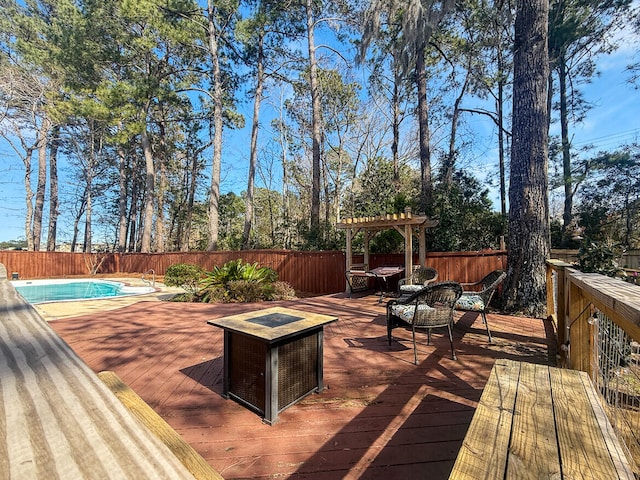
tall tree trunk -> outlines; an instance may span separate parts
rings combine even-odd
[[[165,213],[165,193],[167,185],[167,174],[166,167],[168,151],[166,143],[166,134],[163,122],[161,122],[159,128],[159,137],[160,153],[157,157],[158,169],[159,167],[158,184],[156,190],[156,200],[157,208],[156,213],[154,242],[155,246],[154,251],[163,252],[166,250],[167,241]]]
[[[27,243],[27,251],[34,251],[33,233],[32,231],[33,213],[33,191],[31,185],[31,179],[32,167],[31,165],[34,149],[30,148],[25,148],[25,155],[23,159],[25,170],[24,180],[26,212],[25,217],[25,222],[24,226],[25,230],[25,236]]]
[[[151,240],[154,214],[155,190],[155,169],[153,155],[150,141],[148,136],[146,122],[142,130],[141,136],[141,140],[145,161],[145,193],[143,227],[141,242],[141,253],[149,253],[151,250]],[[144,113],[145,117],[146,120],[146,113]]]
[[[424,45],[417,49],[416,54],[415,79],[417,84],[418,100],[419,147],[420,151],[421,179],[420,211],[428,213],[431,209],[433,192],[431,173],[430,152],[429,109],[427,98],[427,82],[425,60],[425,49]]]
[[[47,159],[48,137],[50,126],[49,122],[45,117],[43,124],[38,132],[38,170],[37,185],[35,197],[35,203],[33,215],[33,247],[34,251],[39,251],[41,242],[43,214],[47,179]]]
[[[81,203],[77,212],[74,218],[73,229],[73,233],[71,245],[71,252],[76,252],[79,232],[79,227],[80,221],[85,211],[86,200],[87,194],[87,190],[86,192],[87,187],[85,185],[85,190],[83,193]]]
[[[127,251],[132,252],[136,252],[136,236],[138,233],[138,224],[137,220],[138,214],[138,210],[132,207],[131,212],[131,218],[129,221],[129,231],[128,238],[129,248],[127,248]]]
[[[276,232],[277,216],[276,209],[273,198],[273,194],[269,188],[269,192],[267,194],[267,202],[269,214],[269,220],[270,248],[275,247],[276,241]]]
[[[154,240],[155,246],[155,251],[160,252],[166,251],[167,244],[167,240],[165,212],[165,195],[167,183],[167,174],[166,163],[160,158],[159,166],[160,170],[159,175],[159,183],[157,191],[157,208],[155,226],[155,236]]]
[[[85,217],[85,225],[83,247],[83,252],[87,253],[91,253],[92,249],[92,183],[91,172],[88,175],[87,181]]]
[[[137,231],[136,235],[133,240],[135,245],[135,252],[141,252],[142,238],[143,227],[144,221],[144,194],[145,196],[144,189],[139,200],[140,204],[137,210],[137,218],[136,222],[137,226]]]
[[[263,49],[264,39],[263,35],[259,35],[257,47],[258,51],[257,55],[256,90],[255,92],[250,145],[250,158],[247,188],[245,203],[245,218],[243,235],[242,240],[242,249],[246,249],[250,248],[250,239],[254,213],[254,184],[258,150],[259,116],[262,98],[264,82],[264,53]]]
[[[567,81],[566,60],[562,54],[558,60],[558,65],[557,69],[559,82],[560,108],[561,139],[562,153],[564,197],[563,220],[563,233],[562,237],[563,241],[568,238],[572,233],[567,231],[570,227],[573,216],[572,212],[573,208],[573,181],[571,169],[571,147],[569,137],[567,94]]]
[[[310,233],[310,246],[317,248],[319,244],[320,226],[320,181],[321,153],[320,149],[321,143],[321,115],[320,94],[318,82],[317,63],[315,53],[315,44],[313,4],[313,0],[306,0],[307,33],[309,64],[310,86],[312,105],[312,181],[311,204]]]
[[[122,146],[118,146],[118,165],[119,181],[118,204],[119,223],[118,230],[118,242],[117,251],[121,253],[126,251],[127,239],[127,229],[128,225],[127,214],[127,179],[126,156]]]
[[[507,271],[504,300],[506,309],[520,311],[540,318],[546,314],[546,261],[550,252],[548,190],[548,134],[547,81],[549,73],[548,43],[547,38],[548,0],[518,0],[516,6],[513,105],[513,137],[511,159],[509,198],[510,202]]]
[[[392,142],[391,146],[394,180],[398,186],[400,180],[399,155],[398,151],[400,138],[400,84],[402,78],[398,71],[398,67],[396,59],[394,55],[392,62],[393,62],[393,72],[394,78],[393,82],[392,103]],[[355,178],[355,171],[354,173],[354,180]]]
[[[138,232],[138,217],[139,201],[138,197],[139,193],[139,187],[137,182],[134,182],[132,186],[131,199],[131,206],[129,214],[128,239],[128,251],[133,252],[137,251],[137,245],[136,240]]]
[[[457,152],[456,151],[456,141],[458,124],[461,111],[460,106],[466,92],[470,79],[470,68],[468,68],[464,83],[455,101],[451,121],[449,144],[449,149],[443,171],[442,180],[447,188],[451,187],[453,181],[453,177]]]
[[[499,164],[500,186],[500,199],[501,211],[503,218],[507,218],[506,197],[506,178],[505,155],[504,122],[504,92],[505,82],[503,72],[504,74],[504,62],[500,46],[498,48],[498,66],[499,72],[498,90],[497,109],[498,131]]]
[[[96,152],[95,129],[95,122],[91,121],[90,125],[89,150],[85,173],[86,187],[86,195],[84,204],[85,206],[85,225],[83,247],[83,252],[87,253],[91,253],[92,249],[92,201],[93,179],[95,175],[94,169],[98,162],[98,156]]]
[[[193,208],[195,200],[195,195],[197,186],[198,170],[198,154],[194,153],[191,163],[191,174],[188,179],[189,184],[188,189],[187,210],[184,227],[183,236],[182,235],[180,250],[183,251],[188,251],[190,247],[190,242],[193,217]]]
[[[291,243],[290,206],[288,190],[289,192],[289,174],[287,153],[289,148],[285,123],[283,114],[284,110],[282,99],[281,96],[281,104],[279,110],[279,134],[280,146],[282,154],[282,199],[283,203],[282,222],[284,228],[283,241],[283,245],[286,249],[291,248]]]
[[[213,125],[214,131],[211,182],[209,194],[209,239],[208,250],[212,251],[217,249],[219,230],[220,173],[221,163],[223,116],[223,86],[219,61],[218,33],[215,21],[216,9],[214,0],[208,0],[208,45],[211,58],[211,74],[213,85],[212,99],[213,105]]]
[[[324,162],[322,170],[322,182],[324,194],[324,222],[325,228],[322,229],[323,233],[321,241],[320,246],[324,247],[328,241],[328,229],[325,227],[330,224],[331,204],[331,197],[329,189],[329,166]],[[336,196],[338,191],[338,185],[336,185]]]
[[[50,147],[49,163],[50,179],[49,206],[49,222],[47,242],[47,251],[55,251],[56,247],[57,227],[57,221],[59,213],[58,182],[58,177],[57,158],[60,142],[59,136],[60,132],[60,128],[57,124],[52,130],[52,135]]]

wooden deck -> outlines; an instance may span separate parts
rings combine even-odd
[[[546,364],[555,362],[555,335],[549,322],[529,318],[489,315],[495,344],[489,344],[480,318],[474,313],[459,314],[454,334],[458,362],[451,360],[448,338],[434,330],[432,346],[419,346],[419,366],[414,365],[410,331],[395,329],[393,345],[387,345],[384,306],[378,303],[378,295],[349,299],[340,294],[277,303],[212,305],[153,302],[141,302],[118,310],[50,322],[50,324],[94,371],[113,370],[156,411],[226,479],[243,478],[341,479],[418,478],[443,479],[448,478],[494,361],[499,358]],[[311,395],[282,413],[274,426],[264,425],[259,416],[231,400],[222,398],[223,340],[222,330],[206,324],[206,320],[278,305],[337,316],[340,320],[325,327],[324,378],[327,389],[321,394]]]

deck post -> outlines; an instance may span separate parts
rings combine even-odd
[[[555,260],[549,260],[547,263],[547,313],[548,319],[552,320],[556,325],[557,333],[557,340],[558,352],[563,352],[563,347],[569,340],[569,323],[567,318],[569,301],[568,294],[569,290],[568,283],[567,269],[573,267],[572,265],[563,261]],[[556,289],[557,295],[554,294],[553,274],[555,270],[556,274]]]
[[[568,362],[568,367],[587,372],[591,378],[592,372],[591,357],[594,350],[592,341],[593,331],[593,326],[588,323],[590,315],[590,301],[584,296],[582,290],[573,282],[569,284],[568,295],[568,324],[566,328],[570,341],[570,346]]]
[[[349,227],[346,231],[346,249],[345,264],[345,273],[347,273],[351,270],[352,260],[352,244],[353,230]],[[345,292],[349,294],[350,287],[349,289],[349,284],[345,276]]]

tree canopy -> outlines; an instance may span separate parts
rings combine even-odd
[[[528,8],[528,3],[416,0],[337,1],[197,0],[137,1],[4,0],[0,22],[0,138],[8,163],[24,172],[24,240],[28,249],[55,249],[67,242],[75,250],[161,251],[197,249],[278,248],[318,249],[341,248],[345,240],[334,225],[343,218],[394,213],[408,207],[441,220],[428,237],[431,250],[498,248],[503,235],[525,242],[516,225],[532,218],[513,218],[514,208],[555,218],[563,233],[552,237],[562,244],[575,228],[586,228],[594,238],[613,238],[631,248],[636,247],[637,200],[624,174],[635,170],[636,146],[620,152],[582,152],[571,147],[570,130],[584,120],[589,101],[577,87],[597,74],[598,60],[616,49],[622,24],[637,25],[636,13],[627,1],[555,0],[537,5],[530,14],[537,28],[545,28],[549,57],[529,67],[546,71],[545,115],[521,119],[523,100],[534,88],[512,74],[520,45],[514,20]],[[544,187],[547,161],[554,167],[556,157],[561,165],[549,186],[562,189],[562,212],[540,203],[522,206],[522,194],[532,193],[527,165],[543,167],[533,186]],[[561,136],[546,154],[547,130],[557,118],[561,125]],[[531,119],[545,116],[546,127],[536,124],[536,152],[530,151]],[[379,249],[395,249],[392,236],[379,239]],[[478,121],[487,122],[486,135],[471,127]],[[621,179],[616,184],[602,182],[603,175]],[[597,218],[581,214],[588,211],[598,212]],[[539,200],[549,197],[542,187]],[[500,199],[490,196],[499,187]]]

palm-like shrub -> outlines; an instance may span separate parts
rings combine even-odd
[[[277,273],[269,267],[262,267],[257,264],[244,263],[241,259],[237,259],[220,266],[215,266],[212,271],[206,272],[205,277],[200,284],[203,301],[208,302],[224,301],[229,302],[249,302],[272,299],[273,285],[278,279]]]

